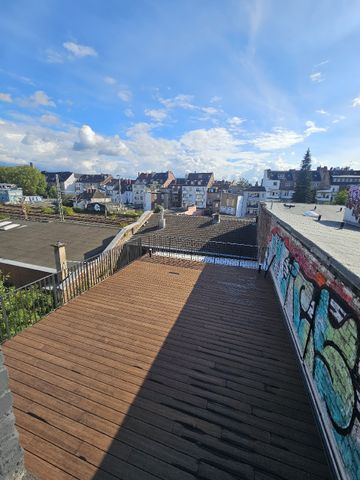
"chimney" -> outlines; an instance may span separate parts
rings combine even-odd
[[[220,222],[220,214],[218,213],[214,213],[212,217],[213,217],[212,222],[214,224],[219,224]]]
[[[160,214],[159,223],[158,222],[159,229],[164,229],[166,226],[166,221],[164,217],[164,210],[161,206]]]

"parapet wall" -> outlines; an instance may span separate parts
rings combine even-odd
[[[323,432],[338,477],[354,480],[360,478],[360,302],[358,289],[342,275],[337,276],[335,271],[321,261],[324,256],[324,251],[308,248],[297,234],[279,221],[262,206],[260,215],[258,236],[260,256],[266,266],[271,265],[270,272],[296,347],[314,404],[319,423]]]

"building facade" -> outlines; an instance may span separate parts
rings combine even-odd
[[[258,217],[259,211],[260,203],[266,201],[266,190],[264,186],[255,185],[244,190],[241,205],[240,213],[239,217]]]
[[[207,197],[208,189],[213,185],[214,181],[214,173],[189,173],[182,188],[182,207],[186,207],[194,205],[199,209],[205,209],[207,205]]]
[[[77,180],[75,174],[72,172],[50,172],[42,171],[46,179],[47,184],[49,187],[56,186],[56,175],[58,175],[60,185],[60,189],[63,194],[74,194],[76,190],[75,185]]]
[[[22,188],[18,187],[17,186],[13,184],[9,184],[1,183],[0,186],[0,203],[6,203],[17,204],[22,202],[23,196],[23,192]]]
[[[104,188],[106,184],[112,180],[112,176],[107,174],[88,174],[84,175],[80,175],[76,180],[75,187],[75,193],[81,193],[85,191]]]
[[[157,173],[155,172],[148,173],[144,172],[143,173],[139,173],[137,178],[132,186],[133,198],[133,203],[136,208],[146,209],[149,205],[149,197],[150,199],[150,204],[154,203],[155,196],[151,194],[154,194],[158,192],[162,189],[169,187],[172,182],[175,181],[175,175],[170,171]]]

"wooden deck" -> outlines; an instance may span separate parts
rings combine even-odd
[[[255,271],[223,266],[207,266],[174,260],[154,258],[135,262],[5,344],[4,349],[14,400],[16,420],[28,467],[40,480],[104,480],[189,480],[193,479],[222,480],[246,479],[253,480],[301,480],[331,478],[295,359],[270,280],[262,277]]]

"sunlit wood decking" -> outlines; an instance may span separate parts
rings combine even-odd
[[[28,467],[40,480],[76,479],[187,480],[193,479],[226,480],[236,479],[269,480],[273,479],[294,480],[330,478],[323,450],[296,362],[270,280],[262,277],[255,271],[232,267],[203,265],[176,260],[154,258],[135,262],[6,343],[4,349],[14,400],[16,420]]]

